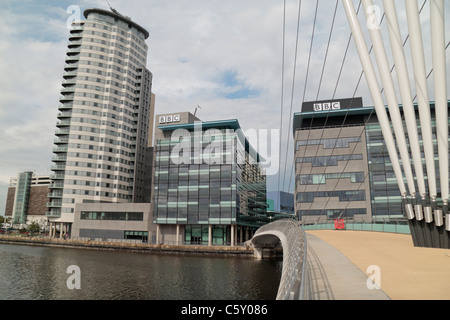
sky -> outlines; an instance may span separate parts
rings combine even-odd
[[[371,106],[372,102],[364,77],[358,87],[358,82],[362,68],[352,39],[344,61],[350,30],[341,1],[327,0],[226,0],[108,0],[70,0],[2,0],[0,6],[0,216],[4,211],[7,186],[11,178],[24,171],[33,171],[38,175],[50,174],[51,161],[64,63],[69,33],[67,22],[77,13],[91,7],[109,9],[108,4],[149,31],[147,67],[153,74],[152,90],[156,97],[155,114],[189,111],[193,113],[198,105],[197,116],[204,121],[227,119],[238,119],[243,130],[278,130],[281,141],[263,141],[273,162],[279,164],[279,170],[268,175],[268,191],[276,190],[280,178],[282,189],[292,191],[291,171],[293,155],[292,126],[292,113],[301,111],[301,102],[337,98],[363,97],[364,105]],[[396,1],[403,38],[407,36],[405,16],[401,1]],[[429,11],[426,3],[421,16],[424,34],[429,33]],[[445,0],[445,15],[450,14],[450,2]],[[426,53],[428,71],[431,67],[429,49]],[[374,4],[383,12],[382,2],[375,0]],[[386,25],[382,23],[381,30],[387,40]],[[360,21],[365,22],[364,14],[360,12]],[[279,150],[282,158],[278,163]],[[360,1],[354,0],[356,8]],[[387,45],[390,62],[392,58]],[[450,36],[446,33],[446,44]],[[404,48],[408,56],[408,45]]]

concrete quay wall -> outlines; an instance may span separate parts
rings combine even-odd
[[[61,239],[52,239],[48,238],[0,235],[0,243],[42,246],[76,248],[80,249],[103,250],[114,250],[138,252],[149,253],[174,254],[199,255],[215,255],[230,256],[253,257],[253,249],[242,246],[216,246],[194,245],[173,245],[137,243],[131,243],[108,241],[99,241],[87,240],[69,239],[65,240]]]

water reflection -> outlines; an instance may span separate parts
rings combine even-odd
[[[96,299],[181,300],[202,299],[223,300],[242,300],[275,299],[281,273],[282,261],[265,260],[261,261],[244,258],[206,257],[161,255],[138,253],[97,251],[78,249],[56,248],[0,244],[0,299]],[[70,275],[66,271],[69,265],[78,265],[81,271],[81,290],[68,290],[66,283]]]

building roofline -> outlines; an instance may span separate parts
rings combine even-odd
[[[117,18],[133,26],[137,29],[144,33],[145,38],[146,40],[149,36],[149,32],[144,28],[138,24],[134,22],[130,18],[119,13],[116,9],[111,9],[115,11],[110,11],[98,8],[89,8],[84,11],[84,16],[87,20],[89,14],[95,12],[99,13],[106,14],[115,18]]]
[[[175,124],[170,125],[158,126],[158,130],[159,129],[163,131],[170,131],[178,129],[185,129],[189,130],[189,129],[193,130],[194,128],[200,124],[201,124],[202,128],[225,128],[232,129],[236,130],[241,128],[239,123],[237,119],[229,119],[229,120],[207,121],[197,121],[193,123]]]
[[[320,118],[340,116],[355,115],[360,115],[369,114],[374,111],[375,107],[373,106],[367,106],[365,107],[355,108],[335,110],[323,111],[316,111],[300,112],[294,113],[293,120],[293,132],[295,137],[295,131],[300,128],[302,123],[304,119]],[[435,101],[429,101],[430,109],[435,109]],[[414,102],[414,108],[416,109],[418,108],[418,104]],[[402,105],[400,103],[398,108],[402,109]],[[447,100],[448,104],[450,108],[450,100]],[[388,105],[385,105],[385,107],[388,111]]]

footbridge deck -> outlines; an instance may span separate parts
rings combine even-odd
[[[257,230],[252,239],[247,243],[253,246],[256,257],[262,259],[264,255],[264,250],[282,248],[283,254],[283,260],[282,273],[276,299],[281,300],[383,300],[391,299],[380,289],[375,289],[372,285],[368,284],[369,278],[339,251],[329,244],[313,235],[305,233],[297,221],[289,219],[282,219],[268,224]]]

